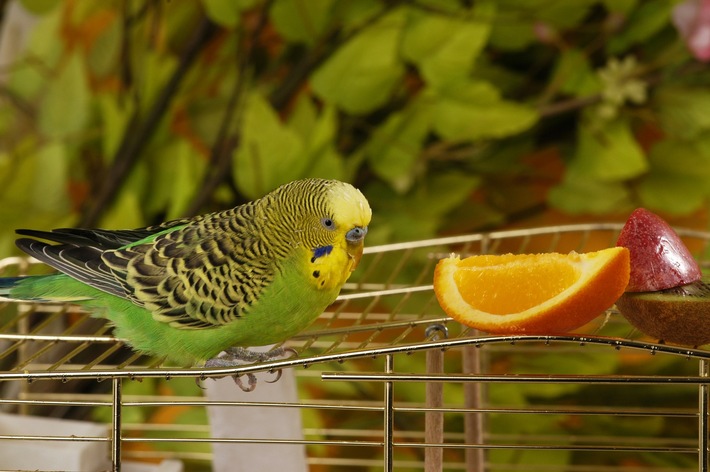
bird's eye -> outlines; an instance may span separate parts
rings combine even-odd
[[[335,228],[335,224],[333,220],[330,218],[326,217],[321,220],[321,222],[324,227],[325,228],[329,230],[334,230]]]

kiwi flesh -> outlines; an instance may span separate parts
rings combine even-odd
[[[616,301],[616,307],[627,320],[642,333],[664,342],[695,347],[710,343],[710,278],[705,278],[689,284],[653,292],[626,292]]]

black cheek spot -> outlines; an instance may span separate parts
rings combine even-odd
[[[312,272],[312,274],[314,278],[318,278],[320,275],[320,271],[316,270]]]
[[[315,263],[316,261],[316,257],[314,257],[316,256],[312,257],[310,261],[311,263]]]

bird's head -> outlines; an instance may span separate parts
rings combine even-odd
[[[332,180],[332,185],[328,192],[329,205],[332,216],[322,219],[322,224],[327,231],[333,232],[335,242],[344,241],[346,251],[353,262],[351,270],[356,268],[362,256],[365,238],[371,218],[372,212],[367,200],[361,192],[350,184]]]
[[[347,255],[349,270],[354,270],[361,258],[365,239],[372,214],[369,204],[363,194],[350,184],[335,180],[307,179],[288,183],[278,190],[285,192],[283,200],[288,202],[285,211],[290,214],[285,215],[287,220],[291,220],[297,229],[298,244],[312,252],[312,262],[329,255],[335,249],[339,252],[344,251]]]

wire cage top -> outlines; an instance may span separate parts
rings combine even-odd
[[[179,378],[202,380],[230,375],[258,374],[263,378],[280,369],[293,369],[300,385],[318,381],[322,387],[299,389],[303,397],[289,405],[260,405],[314,411],[327,416],[329,428],[305,428],[301,439],[281,441],[306,447],[308,466],[313,470],[501,470],[619,470],[627,464],[647,466],[647,470],[708,470],[708,351],[661,344],[638,333],[612,308],[582,329],[580,333],[561,336],[488,336],[449,320],[438,305],[431,286],[435,262],[453,252],[464,254],[593,251],[614,245],[621,224],[588,224],[494,232],[366,248],[360,267],[342,291],[337,301],[306,331],[285,343],[297,356],[233,368],[178,368],[135,354],[111,334],[111,326],[69,306],[7,303],[0,311],[0,381],[22,385],[11,395],[6,388],[2,407],[30,414],[40,407],[109,407],[113,413],[111,430],[105,436],[85,439],[110,443],[113,470],[121,466],[121,444],[161,442],[155,437],[134,438],[121,418],[124,409],[168,402],[208,408],[211,400],[199,395],[170,398],[120,396],[126,380],[155,379],[167,382]],[[110,379],[110,391],[65,397],[58,393],[64,381]],[[710,234],[679,229],[681,237],[702,264],[707,259]],[[32,272],[34,261],[11,257],[0,262],[3,275]],[[152,457],[184,458],[179,451],[155,450]],[[352,416],[357,411],[373,415],[370,423],[359,424]],[[183,442],[210,442],[210,437],[195,437],[194,431],[181,438]],[[327,390],[334,384],[350,385],[348,395]],[[46,380],[50,386],[37,391],[31,382]],[[43,439],[59,441],[72,437],[68,434]],[[0,434],[0,444],[18,436]],[[209,462],[210,453],[190,457]],[[274,444],[278,437],[253,441]],[[146,451],[122,453],[141,457]],[[611,454],[601,461],[599,452]],[[245,407],[244,401],[231,406]]]

